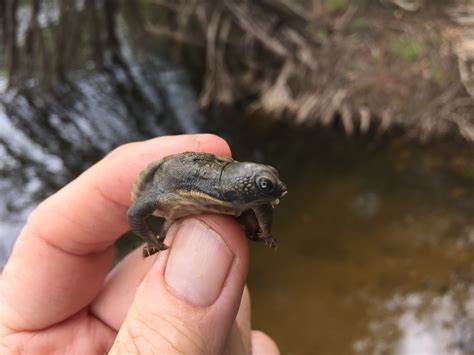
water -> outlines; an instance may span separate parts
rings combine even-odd
[[[274,234],[281,242],[276,254],[259,245],[252,245],[252,265],[248,283],[253,297],[254,326],[267,331],[277,339],[283,353],[293,354],[316,353],[358,354],[431,353],[465,354],[474,352],[474,298],[473,276],[474,240],[472,174],[472,150],[465,151],[467,157],[458,156],[449,146],[419,147],[393,143],[386,146],[354,141],[345,141],[343,137],[324,137],[324,133],[297,134],[292,132],[275,137],[276,141],[266,134],[262,142],[274,144],[274,151],[262,154],[279,168],[290,192],[276,209]]]

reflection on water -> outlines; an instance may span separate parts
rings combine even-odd
[[[409,294],[405,296],[396,295],[381,305],[373,305],[373,309],[377,309],[374,316],[379,312],[386,315],[386,318],[376,318],[369,323],[369,336],[354,343],[354,350],[359,353],[365,354],[369,353],[374,354],[392,353],[401,354],[415,353],[432,354],[446,353],[453,354],[471,354],[474,350],[473,346],[472,321],[474,314],[474,306],[473,302],[474,290],[472,286],[467,288],[463,286],[461,291],[458,284],[453,289],[442,294],[430,292]]]
[[[473,347],[471,331],[472,327],[468,320],[474,316],[474,310],[472,301],[460,305],[455,291],[441,296],[421,294],[411,294],[405,297],[395,296],[387,302],[387,311],[396,314],[400,314],[396,325],[400,332],[400,338],[395,341],[393,348],[394,352],[399,354],[414,353],[437,353],[441,352],[453,354],[472,353]],[[472,287],[468,294],[472,298]],[[361,352],[366,354],[366,349]]]
[[[48,98],[2,96],[6,111],[0,111],[0,189],[3,199],[0,209],[0,242],[0,261],[31,208],[40,200],[77,175],[115,146],[131,140],[172,133],[207,131],[218,133],[228,139],[238,159],[270,163],[278,168],[290,192],[276,209],[274,234],[281,244],[276,252],[255,243],[251,244],[251,266],[249,281],[253,304],[254,326],[266,331],[276,339],[284,354],[327,353],[347,354],[440,353],[466,354],[474,352],[474,279],[472,265],[474,258],[473,190],[474,172],[472,149],[451,144],[426,148],[413,146],[394,141],[385,145],[352,140],[325,132],[294,131],[283,125],[270,127],[259,126],[259,119],[243,121],[227,113],[218,113],[203,121],[194,104],[195,98],[183,72],[156,62],[155,70],[142,73],[142,66],[133,66],[128,74],[119,70],[113,75],[81,74],[73,90],[64,92],[60,100]],[[130,78],[141,85],[136,86],[130,85]]]

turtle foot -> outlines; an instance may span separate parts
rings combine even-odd
[[[168,249],[169,247],[163,243],[159,242],[155,244],[157,245],[150,245],[148,244],[143,247],[143,257],[145,258],[155,254],[161,251]]]

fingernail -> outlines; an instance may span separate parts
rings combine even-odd
[[[210,305],[216,300],[221,291],[228,274],[233,258],[233,254],[222,239],[217,233],[202,222],[196,219],[189,219],[182,222],[173,240],[165,273],[165,278],[168,285],[174,292],[177,295],[196,305]]]

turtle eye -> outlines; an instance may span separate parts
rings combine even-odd
[[[256,182],[257,183],[257,187],[263,192],[265,193],[269,193],[273,191],[274,187],[274,186],[273,182],[269,179],[265,177],[259,177]]]

